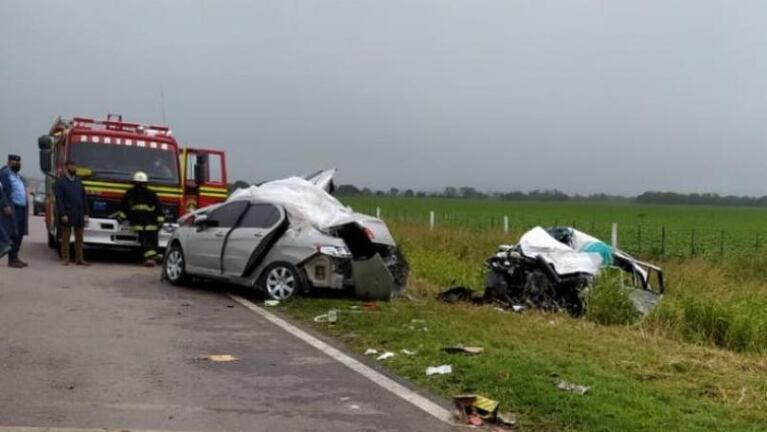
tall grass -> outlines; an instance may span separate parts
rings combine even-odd
[[[655,262],[665,270],[667,290],[658,307],[637,325],[637,331],[657,333],[681,340],[716,346],[739,352],[767,352],[767,258],[760,256],[746,256],[715,263],[701,258],[689,259],[665,258]],[[451,227],[438,227],[432,231],[424,223],[401,222],[388,222],[410,261],[412,275],[429,283],[418,287],[418,295],[433,296],[436,292],[453,284],[465,285],[481,292],[484,288],[484,260],[497,250],[499,244],[517,242],[518,236],[478,229],[463,229]],[[587,301],[591,303],[586,318],[602,324],[625,324],[634,322],[636,318],[627,312],[628,300],[614,289],[619,280],[608,275],[600,280]]]

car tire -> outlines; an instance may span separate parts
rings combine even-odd
[[[182,248],[178,243],[174,243],[168,250],[163,261],[163,272],[164,278],[174,285],[181,285],[187,282],[188,276],[185,267],[185,257]]]
[[[304,276],[294,265],[283,262],[275,262],[267,267],[262,273],[260,280],[260,287],[268,298],[272,300],[285,301],[305,291],[308,285]]]

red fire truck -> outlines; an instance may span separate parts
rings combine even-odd
[[[84,235],[84,246],[119,249],[131,249],[139,246],[136,235],[115,220],[121,198],[130,187],[133,174],[137,171],[144,171],[149,177],[149,187],[158,194],[166,222],[160,232],[160,247],[164,247],[177,219],[188,211],[227,199],[227,177],[225,155],[222,151],[203,149],[180,148],[168,127],[124,122],[122,116],[109,114],[105,121],[85,118],[56,119],[48,134],[39,137],[40,166],[46,178],[45,222],[48,230],[48,239],[50,247],[56,247],[59,241],[53,184],[64,168],[67,160],[75,160],[87,194],[90,216]]]

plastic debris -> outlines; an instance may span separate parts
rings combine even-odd
[[[392,352],[384,352],[384,353],[377,357],[376,360],[380,361],[388,359],[393,357],[396,355]]]
[[[331,310],[327,312],[329,313],[319,315],[314,317],[314,322],[327,322],[333,324],[337,323],[338,315],[338,311],[334,309]]]
[[[520,312],[525,309],[523,305],[512,305],[512,310],[515,312]]]
[[[277,306],[281,303],[277,300],[265,300],[264,303],[265,306],[272,307]]]
[[[556,385],[558,389],[575,393],[581,395],[588,393],[591,389],[591,387],[570,383],[561,379]]]
[[[414,356],[416,353],[412,351],[410,351],[406,349],[402,349],[400,352],[403,354],[410,356]]]
[[[471,394],[459,395],[453,397],[453,401],[457,411],[458,420],[464,423],[476,426],[480,426],[486,423],[491,423],[499,426],[506,427],[514,426],[515,420],[511,414],[503,415],[499,414],[500,402],[479,395]]]
[[[437,366],[427,367],[426,372],[426,376],[451,374],[452,372],[452,366],[450,365],[439,365],[441,366]]]
[[[451,354],[460,353],[470,355],[477,355],[483,352],[485,350],[481,347],[476,347],[472,346],[466,347],[462,345],[457,345],[455,346],[451,346],[443,348],[443,352],[444,351]]]
[[[370,348],[368,348],[364,353],[364,355],[368,356],[369,355],[373,355],[378,354],[378,350]]]

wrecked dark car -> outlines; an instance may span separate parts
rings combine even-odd
[[[623,272],[626,291],[636,310],[643,314],[648,313],[661,298],[664,291],[663,272],[659,267],[636,259],[624,252],[614,248],[594,237],[570,227],[557,227],[547,228],[537,227],[524,234],[517,245],[502,245],[496,254],[486,260],[488,271],[484,300],[490,302],[499,302],[509,306],[537,308],[552,311],[565,310],[576,316],[583,314],[585,297],[602,269],[606,267],[615,267]]]
[[[408,265],[384,222],[377,218],[354,212],[330,195],[334,169],[303,178],[295,177],[268,182],[237,191],[225,202],[198,210],[180,219],[178,227],[169,239],[163,272],[164,278],[174,284],[182,284],[190,277],[220,281],[261,289],[272,300],[284,300],[311,289],[354,290],[358,298],[373,300],[387,300],[405,289],[408,276]]]

